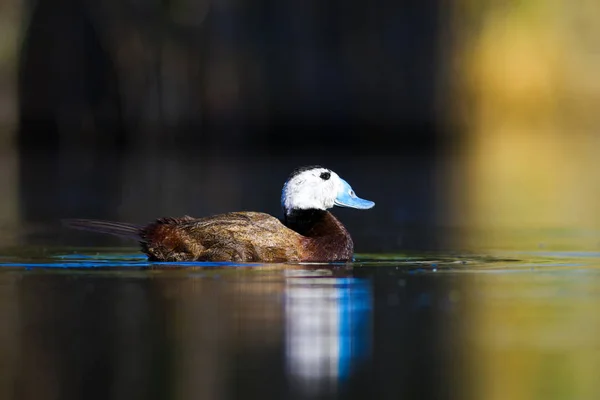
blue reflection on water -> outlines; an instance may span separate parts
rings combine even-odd
[[[370,284],[367,280],[352,278],[340,278],[339,281],[348,281],[349,285],[338,288],[340,295],[340,305],[339,310],[340,318],[339,333],[340,341],[339,364],[339,379],[347,378],[350,374],[353,360],[358,360],[363,359],[370,354],[370,335],[371,331],[370,318],[372,301]]]
[[[14,267],[30,269],[34,268],[81,269],[106,268],[121,268],[125,267],[132,268],[156,267],[165,266],[208,267],[251,267],[263,264],[251,263],[213,262],[149,262],[145,255],[129,254],[103,254],[99,256],[83,254],[54,255],[49,261],[43,262],[16,262],[6,261],[0,263],[0,267]]]

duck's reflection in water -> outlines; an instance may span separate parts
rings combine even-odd
[[[285,318],[286,322],[286,349],[287,371],[295,388],[310,395],[337,392],[340,388],[340,384],[352,373],[353,367],[370,354],[371,328],[371,313],[372,295],[369,281],[348,277],[323,277],[317,273],[313,276],[307,276],[306,271],[290,271],[286,284]],[[300,276],[293,276],[299,272]]]

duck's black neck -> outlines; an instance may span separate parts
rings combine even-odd
[[[312,237],[317,236],[321,236],[325,234],[330,234],[336,232],[322,232],[324,228],[327,228],[327,216],[329,212],[322,210],[310,209],[308,210],[292,210],[285,213],[284,218],[284,224],[289,228],[299,233],[304,236],[308,236]],[[336,228],[332,226],[331,228]]]
[[[283,222],[289,228],[304,236],[316,238],[326,236],[340,236],[350,240],[350,235],[342,223],[329,212],[324,210],[309,209],[307,210],[295,210],[289,211],[285,214]]]

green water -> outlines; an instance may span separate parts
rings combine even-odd
[[[0,399],[105,399],[136,398],[152,399],[307,398],[406,398],[591,399],[600,396],[595,374],[600,364],[600,252],[503,251],[474,254],[358,254],[354,263],[308,264],[149,263],[135,248],[60,248],[26,247],[5,250],[0,258]]]

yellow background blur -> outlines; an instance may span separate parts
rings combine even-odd
[[[518,231],[570,230],[582,233],[572,242],[561,237],[562,245],[598,249],[598,239],[585,233],[600,228],[600,171],[598,158],[600,149],[600,4],[592,0],[575,1],[529,1],[491,2],[463,1],[453,9],[453,31],[456,35],[452,57],[454,77],[452,99],[446,104],[450,109],[449,118],[464,129],[465,138],[456,149],[464,163],[454,181],[457,215],[466,217],[468,227],[489,233],[472,239],[477,242],[484,238],[483,245],[516,247],[523,240],[528,248],[532,243]]]

